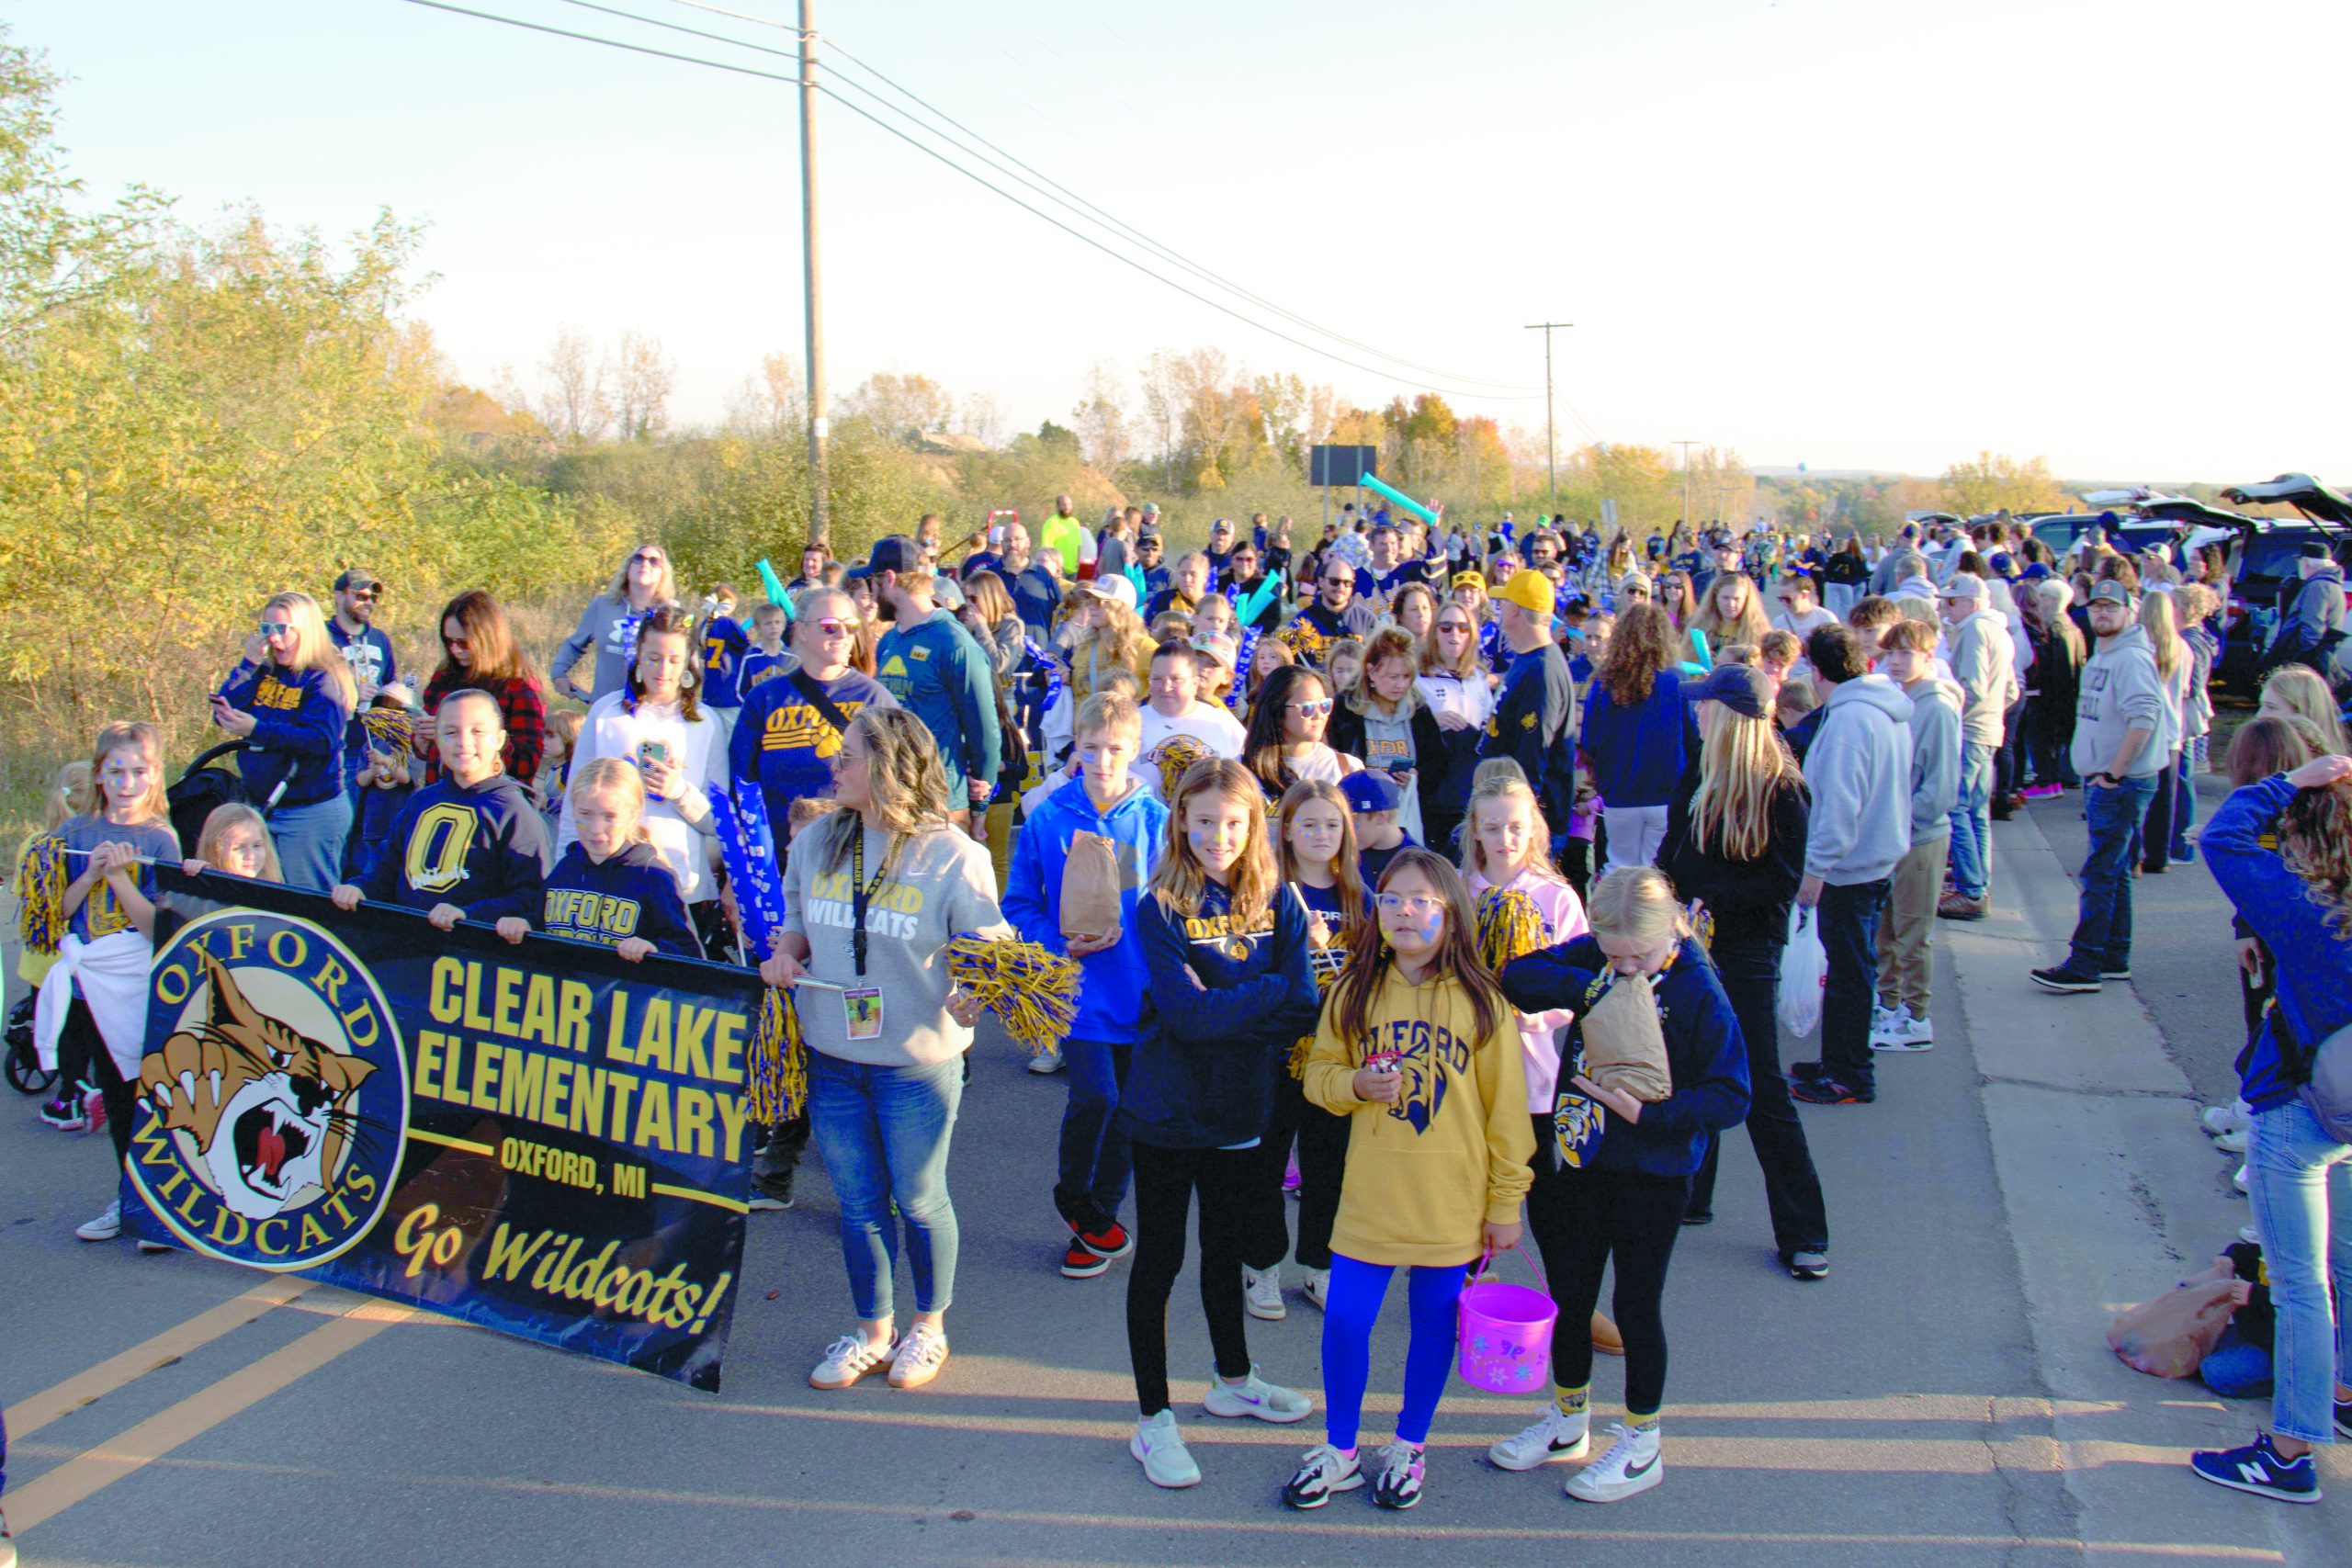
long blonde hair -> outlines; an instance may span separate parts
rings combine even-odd
[[[1586,904],[1589,927],[1596,932],[1649,944],[1689,938],[1692,932],[1683,906],[1676,898],[1672,883],[1666,874],[1654,866],[1629,866],[1608,873],[1594,884]]]
[[[2181,640],[2170,594],[2151,591],[2142,596],[2136,623],[2146,633],[2158,672],[2168,681],[2178,672],[2188,657],[2188,651]]]
[[[290,659],[278,667],[293,671],[319,671],[331,695],[338,698],[347,715],[356,706],[356,688],[347,660],[328,637],[323,616],[316,601],[304,592],[288,591],[270,597],[265,609],[284,612],[294,635],[294,648]]]
[[[284,883],[282,865],[266,820],[255,807],[241,803],[228,803],[215,807],[207,817],[201,828],[194,859],[220,869],[219,856],[222,841],[232,830],[247,827],[260,835],[263,850],[262,881]]]
[[[1522,773],[1514,766],[1510,772],[1498,771],[1476,780],[1464,807],[1461,868],[1466,873],[1475,871],[1498,886],[1505,880],[1487,865],[1476,830],[1482,806],[1516,801],[1524,803],[1531,815],[1532,828],[1527,870],[1546,881],[1566,884],[1550,856],[1551,829],[1540,801]]]
[[[1733,642],[1757,645],[1771,628],[1770,619],[1762,605],[1760,589],[1743,572],[1726,572],[1713,577],[1690,626],[1704,634],[1713,647]],[[1746,588],[1740,613],[1728,618],[1722,615],[1717,606],[1717,597],[1727,582],[1736,581]]]
[[[154,765],[153,779],[144,798],[134,804],[138,812],[135,822],[168,820],[168,807],[162,737],[159,728],[152,723],[118,721],[104,725],[96,736],[90,768],[87,812],[92,818],[103,817],[108,808],[103,775],[106,760],[114,752],[136,748],[145,750]]]
[[[644,821],[646,800],[642,772],[628,759],[621,757],[599,757],[589,761],[567,780],[566,794],[575,802],[588,795],[606,793],[618,795],[632,825],[623,835],[625,844],[649,842],[649,833]]]
[[[1149,880],[1149,889],[1166,909],[1185,916],[1198,915],[1209,876],[1193,848],[1184,823],[1191,800],[1199,795],[1214,794],[1240,806],[1249,823],[1247,840],[1227,880],[1230,911],[1238,926],[1245,931],[1268,910],[1280,877],[1268,839],[1265,797],[1255,776],[1234,759],[1208,758],[1193,763],[1181,778],[1170,800],[1166,849]]]
[[[853,718],[850,730],[863,737],[867,752],[869,807],[890,838],[882,870],[893,870],[908,837],[948,828],[948,789],[937,742],[925,724],[909,709],[867,706]],[[837,872],[845,862],[863,821],[859,811],[836,807],[828,820],[809,826],[820,837],[812,840],[823,869]]]
[[[2316,727],[2332,754],[2345,754],[2352,750],[2326,680],[2305,664],[2289,663],[2276,669],[2263,681],[2258,702],[2258,713],[2307,719]]]
[[[1102,618],[1077,634],[1069,645],[1069,688],[1074,704],[1080,704],[1093,693],[1098,679],[1111,669],[1125,669],[1136,675],[1139,689],[1148,689],[1149,663],[1156,646],[1139,615],[1121,600],[1089,594]]]
[[[1416,644],[1413,636],[1399,626],[1388,626],[1374,633],[1364,645],[1356,677],[1346,697],[1351,708],[1360,715],[1371,716],[1380,699],[1372,683],[1372,673],[1382,661],[1403,660],[1410,671],[1417,672]],[[1409,718],[1420,703],[1417,687],[1409,681],[1390,718]]]
[[[1430,634],[1420,650],[1419,670],[1420,674],[1446,674],[1462,681],[1483,680],[1485,675],[1485,656],[1481,645],[1479,617],[1476,612],[1450,598],[1441,603],[1432,622]],[[1469,627],[1461,658],[1454,666],[1447,666],[1442,660],[1437,625],[1450,612],[1465,619]]]
[[[605,592],[609,598],[623,604],[629,604],[630,570],[636,557],[647,549],[658,551],[662,559],[662,570],[649,606],[674,603],[678,597],[674,564],[666,547],[655,541],[634,548],[623,558]]]
[[[1719,702],[1709,702],[1702,710],[1700,784],[1691,802],[1691,834],[1702,850],[1711,847],[1729,861],[1752,862],[1762,858],[1770,844],[1771,807],[1781,791],[1803,781],[1796,760],[1769,717],[1751,718]],[[1752,670],[1744,676],[1763,702],[1767,682]]]
[[[1340,844],[1331,869],[1340,905],[1341,924],[1351,929],[1367,917],[1370,893],[1363,880],[1360,855],[1351,808],[1336,784],[1325,780],[1301,780],[1289,786],[1280,801],[1277,815],[1279,871],[1285,881],[1300,881],[1300,861],[1287,837],[1295,816],[1306,805],[1318,800],[1334,807],[1340,814],[1341,827]]]
[[[2338,941],[2352,941],[2352,784],[2341,781],[2323,786],[2298,790],[2279,816],[2277,829],[2279,852],[2288,868],[2305,883],[2305,897],[2324,910],[2324,921]]]

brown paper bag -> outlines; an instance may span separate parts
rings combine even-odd
[[[1618,976],[1583,1021],[1583,1076],[1600,1087],[1626,1093],[1645,1103],[1662,1102],[1672,1094],[1672,1082],[1652,984],[1648,976]]]
[[[1111,839],[1080,829],[1073,837],[1061,881],[1059,902],[1059,926],[1064,938],[1109,936],[1120,931],[1122,913],[1121,888],[1116,846]]]

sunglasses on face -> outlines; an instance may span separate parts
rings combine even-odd
[[[372,590],[356,590],[347,592],[346,597],[355,604],[372,604],[378,597],[377,592]]]
[[[861,623],[829,617],[818,620],[814,624],[820,636],[829,638],[854,636]]]
[[[632,558],[632,564],[636,565],[659,567],[664,564],[664,558],[656,554],[640,553]]]
[[[1322,579],[1323,585],[1327,587],[1353,587],[1353,577],[1333,577]]]
[[[260,634],[266,637],[276,637],[291,635],[294,629],[289,623],[266,620],[258,623],[257,629]]]
[[[1289,710],[1306,717],[1321,716],[1329,713],[1334,705],[1332,700],[1327,698],[1305,702],[1296,702],[1287,705]]]

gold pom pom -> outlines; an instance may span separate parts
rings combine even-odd
[[[800,1114],[806,1104],[808,1088],[807,1049],[800,1032],[794,1002],[786,988],[770,987],[764,994],[751,1055],[750,1116],[761,1125],[771,1125]]]
[[[1487,965],[1498,974],[1514,958],[1541,950],[1549,943],[1551,934],[1541,912],[1532,897],[1524,891],[1490,887],[1478,896],[1475,913],[1479,952]]]
[[[358,716],[366,734],[378,749],[401,756],[407,755],[413,748],[414,721],[413,715],[403,709],[383,708],[368,708],[361,711]]]
[[[24,947],[36,953],[55,954],[69,925],[63,906],[63,896],[70,883],[63,841],[51,832],[34,839],[27,848],[15,881],[14,891],[19,905],[19,930]]]
[[[969,934],[952,939],[945,950],[952,984],[975,997],[983,1008],[995,1013],[1014,1040],[1035,1055],[1054,1047],[1067,1036],[1074,1021],[1080,972],[1076,961],[1054,954],[1037,943],[1006,940],[990,940]]]

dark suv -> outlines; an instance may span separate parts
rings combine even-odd
[[[2251,690],[2256,680],[2261,655],[2287,603],[2301,584],[2298,562],[2306,544],[2316,541],[2328,546],[2335,559],[2352,576],[2352,502],[2304,474],[2286,474],[2271,481],[2223,490],[2222,498],[2235,504],[2283,503],[2293,506],[2307,520],[2247,519],[2233,563],[2231,604],[2225,610],[2226,637],[2221,673],[2232,690]]]

